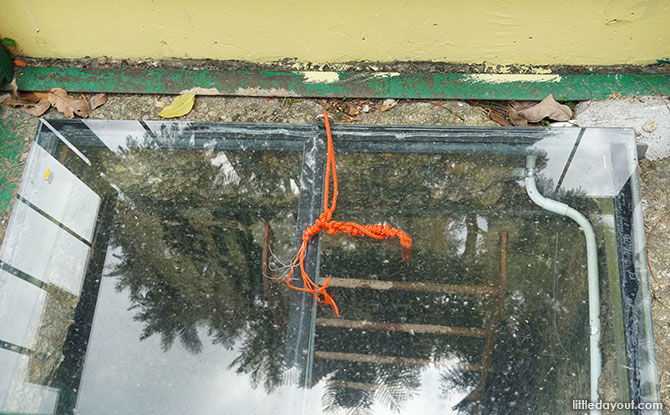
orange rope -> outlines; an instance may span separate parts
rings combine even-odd
[[[293,289],[311,293],[321,302],[332,307],[336,315],[340,314],[334,299],[325,291],[332,278],[327,278],[322,287],[315,283],[304,270],[304,261],[307,245],[311,238],[325,229],[328,234],[334,235],[341,232],[356,236],[366,235],[377,240],[388,238],[398,237],[403,248],[403,259],[408,261],[412,240],[404,231],[387,225],[361,225],[351,222],[344,223],[331,220],[336,205],[338,193],[338,185],[334,150],[332,136],[327,111],[324,109],[324,119],[327,135],[327,158],[324,189],[324,210],[313,226],[307,227],[302,238],[302,243],[289,271],[286,281],[287,285]],[[295,265],[299,262],[304,287],[295,286],[291,284],[291,279]],[[329,207],[330,185],[330,179],[331,173],[333,182],[333,195]]]

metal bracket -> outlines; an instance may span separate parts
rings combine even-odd
[[[530,178],[535,177],[536,172],[535,169],[531,169],[519,167],[513,169],[513,174],[515,177],[524,178]]]

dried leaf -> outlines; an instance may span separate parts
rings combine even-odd
[[[172,101],[172,103],[160,111],[159,116],[166,118],[172,118],[179,117],[185,115],[189,113],[193,107],[195,99],[195,93],[186,93],[178,96]]]
[[[643,130],[650,133],[651,132],[655,131],[657,128],[657,124],[655,120],[647,120],[642,127]]]
[[[508,105],[508,112],[510,120],[514,126],[526,126],[528,125],[528,121],[524,118],[518,114],[519,109],[513,104],[515,103],[511,103],[509,104]]]
[[[66,90],[65,90],[62,88],[51,88],[50,93],[50,95],[55,94],[61,96],[69,96],[69,95]]]
[[[99,107],[107,102],[107,96],[105,93],[101,93],[93,96],[90,101],[90,109],[93,110]]]
[[[559,103],[553,98],[553,94],[550,94],[539,103],[528,107],[526,103],[518,102],[513,102],[508,106],[510,119],[515,126],[523,126],[528,125],[528,122],[537,123],[546,118],[557,121],[569,121],[572,116],[572,110],[567,106]]]
[[[21,98],[12,97],[8,97],[2,101],[2,104],[11,106],[15,107],[24,106],[30,106],[35,105],[35,103]]]
[[[44,114],[51,106],[51,104],[48,99],[42,99],[34,106],[32,108],[26,109],[26,112],[31,115],[38,117]]]
[[[26,99],[35,103],[37,103],[41,100],[44,99],[48,99],[48,97],[41,98],[38,96],[33,92],[28,92],[23,94],[22,93],[22,98]]]
[[[12,95],[19,101],[25,102],[23,105],[33,105],[37,103],[40,99],[34,92],[21,93],[18,89],[15,77],[10,84],[12,88]]]
[[[48,99],[49,93],[50,92],[36,92],[38,91],[32,93],[40,99]]]
[[[14,59],[13,64],[18,67],[26,67],[27,65],[27,64],[24,60],[18,59]]]
[[[383,101],[381,108],[382,111],[387,111],[397,106],[397,101],[393,99],[387,99]]]
[[[60,112],[64,114],[68,118],[74,118],[74,114],[84,118],[88,117],[89,105],[85,99],[77,99],[69,95],[66,91],[61,88],[52,88],[47,100]]]
[[[12,95],[16,96],[17,98],[19,95],[19,93],[16,78],[13,78],[10,84],[12,88]]]

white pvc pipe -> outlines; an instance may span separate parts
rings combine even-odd
[[[598,381],[602,368],[600,345],[600,321],[599,317],[600,309],[597,245],[593,228],[587,218],[576,210],[563,203],[544,197],[537,189],[535,179],[535,168],[536,156],[528,155],[526,163],[525,186],[528,195],[533,202],[544,209],[573,219],[581,228],[586,238],[588,283],[590,350],[590,400],[594,403],[598,403]],[[589,412],[593,415],[602,413],[599,409],[593,409]]]

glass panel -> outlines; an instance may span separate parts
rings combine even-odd
[[[24,173],[21,197],[45,213],[89,242],[92,240],[93,232],[100,202],[100,197],[40,146],[32,146],[30,160]]]
[[[322,238],[320,278],[332,277],[330,286],[343,318],[335,320],[329,310],[320,307],[316,321],[313,379],[324,391],[325,408],[380,413],[413,413],[427,409],[441,413],[506,413],[511,409],[523,413],[569,413],[574,396],[589,397],[592,366],[588,333],[601,331],[595,354],[603,356],[598,388],[601,400],[628,401],[629,396],[625,340],[617,259],[616,228],[612,220],[614,199],[604,199],[621,194],[637,168],[631,133],[612,130],[549,130],[533,144],[523,147],[523,134],[519,134],[517,156],[494,156],[510,153],[510,143],[498,142],[494,133],[483,155],[431,155],[403,154],[410,149],[426,154],[431,147],[437,152],[449,152],[438,139],[431,143],[429,134],[411,136],[395,133],[394,140],[382,141],[380,136],[391,131],[370,130],[370,141],[352,139],[353,134],[345,130],[338,155],[340,195],[334,220],[393,225],[408,232],[414,239],[411,260],[406,261],[397,241],[382,241],[338,235]],[[584,213],[596,230],[600,284],[600,308],[590,315],[585,238],[581,227],[573,220],[539,208],[528,196],[521,175],[535,175],[541,193]],[[654,378],[655,364],[645,347],[639,349],[640,362],[646,379]],[[533,172],[522,171],[527,161],[523,154],[535,154],[539,161]],[[647,318],[648,302],[639,301],[635,312]],[[447,141],[466,148],[467,140],[458,141],[458,129]],[[601,324],[593,327],[588,319],[600,314]],[[471,142],[489,135],[472,133]]]
[[[636,160],[632,152],[629,136],[625,132],[613,130],[593,129],[584,129],[573,143],[558,141],[556,137],[549,137],[534,144],[533,149],[543,154],[547,164],[542,166],[539,172],[543,181],[548,182],[543,185],[557,193],[575,193],[597,198],[612,197],[618,194],[636,169]],[[571,150],[568,159],[564,156]]]
[[[24,348],[32,348],[46,299],[46,293],[36,286],[4,271],[0,270],[0,333],[2,333],[2,341]]]
[[[0,349],[0,366],[4,369],[0,374],[0,412],[15,414],[49,414],[54,413],[59,395],[56,389],[32,383],[26,375],[30,370],[31,359],[27,356],[10,350]]]
[[[499,413],[515,406],[521,412],[555,412],[565,406],[571,396],[588,396],[588,338],[583,331],[588,322],[583,234],[574,222],[548,215],[531,202],[512,171],[525,163],[524,157],[340,153],[338,157],[340,192],[335,219],[362,223],[388,223],[406,231],[414,238],[411,260],[404,261],[397,241],[375,241],[347,236],[325,237],[322,241],[321,275],[336,278],[331,282],[343,319],[334,319],[329,310],[319,309],[315,342],[315,381],[326,383],[326,403],[340,409],[372,409],[373,413],[395,412],[411,414],[421,409],[453,414],[460,408],[468,412]]]
[[[338,126],[335,132],[340,193],[334,219],[369,224],[388,223],[409,233],[415,241],[409,256],[396,241],[324,235],[308,249],[308,265],[314,278],[332,277],[329,289],[342,312],[340,319],[305,295],[287,289],[283,279],[305,225],[321,212],[324,131],[314,126],[85,120],[50,122],[54,130],[43,128],[32,151],[0,255],[0,366],[0,412],[88,414],[121,413],[369,413],[373,414],[454,413],[570,413],[572,399],[589,399],[589,292],[584,232],[572,219],[541,209],[528,196],[523,177],[535,177],[540,194],[575,207],[593,224],[597,241],[602,369],[599,386],[601,400],[618,401],[658,399],[645,270],[640,254],[643,241],[633,133],[613,130],[545,129],[480,129]],[[536,168],[524,170],[529,153],[537,157]],[[52,183],[43,178],[46,167],[53,171]]]
[[[0,260],[42,282],[52,284],[76,296],[80,293],[89,252],[89,246],[76,238],[24,203],[19,201],[14,205],[7,232],[0,253]]]
[[[97,302],[76,409],[78,413],[218,413],[222,412],[241,413],[279,403],[287,387],[281,388],[285,342],[287,299],[284,285],[262,277],[264,272],[279,265],[271,256],[287,257],[295,244],[300,178],[300,153],[284,151],[198,151],[178,149],[155,149],[132,145],[120,151],[116,160],[90,150],[86,154],[121,191],[114,213],[115,217]]]
[[[54,369],[51,382],[61,390],[57,413],[83,413],[238,413],[280,405],[293,385],[284,383],[287,318],[290,299],[284,286],[269,275],[282,266],[275,258],[287,258],[294,249],[301,178],[301,152],[285,150],[269,151],[274,142],[261,139],[228,145],[219,134],[209,134],[188,123],[87,122],[84,130],[80,124],[55,127],[91,161],[90,169],[46,131],[44,141],[85,183],[107,192],[102,199],[116,198],[102,209],[101,216],[111,212],[112,220],[98,233],[109,236],[105,255],[90,267],[103,270],[101,276],[92,275],[75,310],[86,311],[71,325],[75,330],[90,331],[89,339],[69,339],[62,351],[66,358]]]

